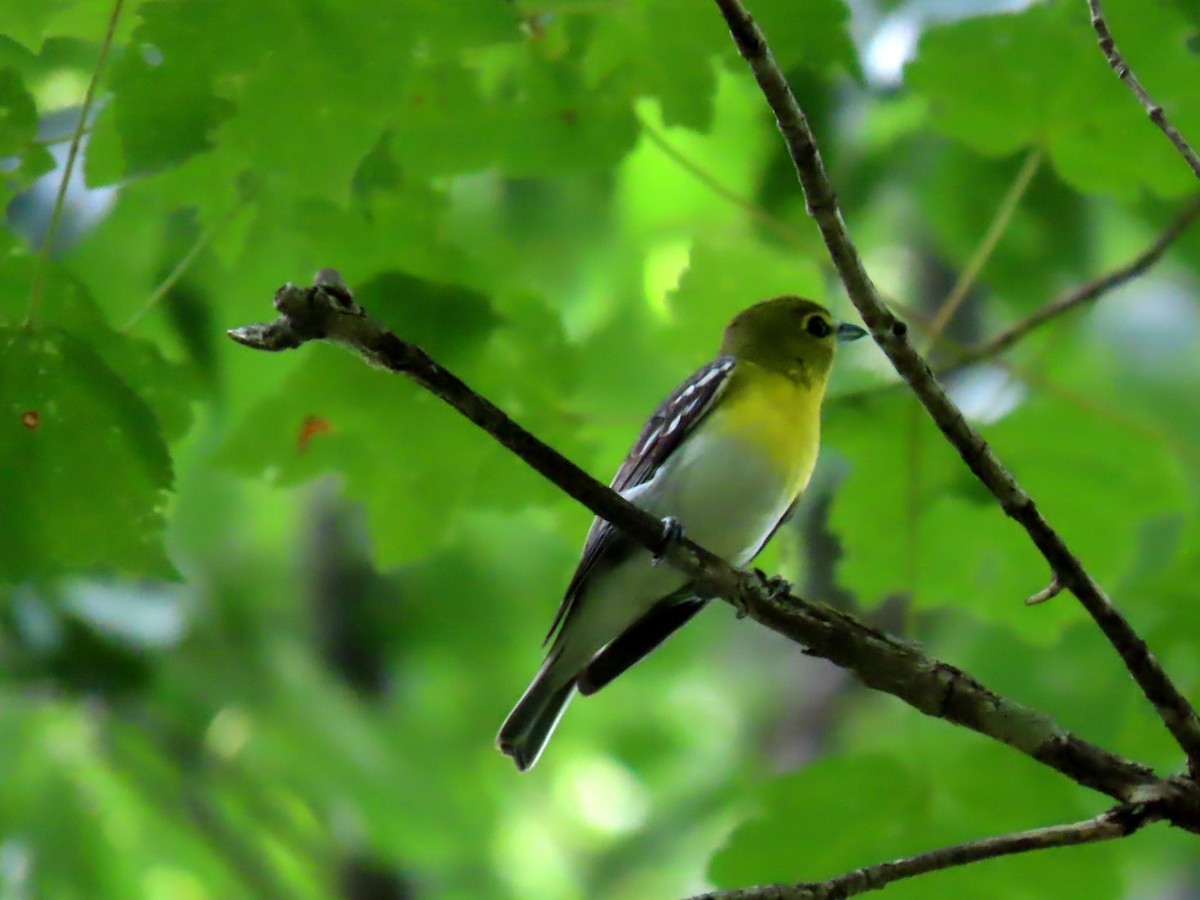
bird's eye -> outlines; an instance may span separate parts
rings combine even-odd
[[[827,337],[832,333],[832,329],[829,323],[820,315],[814,315],[809,318],[805,324],[805,330],[811,335],[818,338],[823,338]]]

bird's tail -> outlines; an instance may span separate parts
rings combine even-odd
[[[575,679],[571,678],[564,684],[560,683],[553,666],[547,663],[542,668],[504,722],[497,737],[497,745],[502,752],[512,757],[518,769],[524,771],[532,767],[538,759],[576,689]]]

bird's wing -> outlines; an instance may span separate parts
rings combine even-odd
[[[699,369],[671,393],[651,415],[611,483],[612,489],[622,492],[650,480],[663,462],[710,412],[719,396],[726,386],[736,360],[731,356],[720,356]],[[590,527],[579,563],[558,610],[546,638],[547,643],[567,619],[580,589],[599,562],[621,545],[620,533],[606,521],[597,517]]]
[[[686,623],[707,604],[708,600],[693,593],[689,585],[665,598],[596,654],[578,676],[576,686],[581,694],[590,695],[601,689],[655,649],[671,634]]]
[[[706,605],[710,598],[696,593],[689,584],[654,606],[642,617],[596,654],[579,675],[576,686],[581,694],[590,695],[599,690],[647,655],[687,622]],[[783,524],[789,520],[797,505],[794,501],[754,553],[754,557],[767,544]]]

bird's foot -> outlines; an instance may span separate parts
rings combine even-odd
[[[783,575],[769,575],[761,569],[755,569],[754,573],[771,600],[780,600],[792,592],[792,586]]]
[[[787,580],[778,574],[768,576],[762,569],[756,568],[752,570],[770,599],[775,601],[790,595],[791,585]],[[738,618],[744,618],[749,612],[744,600],[740,599],[735,604]]]
[[[678,519],[672,516],[667,516],[662,519],[663,532],[662,543],[658,551],[653,554],[652,560],[654,565],[660,564],[671,551],[678,545],[684,534],[683,528]]]

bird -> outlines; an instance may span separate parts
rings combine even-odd
[[[663,519],[667,538],[682,534],[736,566],[749,564],[785,520],[810,479],[818,456],[820,408],[838,344],[866,336],[865,328],[838,321],[819,303],[791,295],[766,300],[739,312],[725,328],[718,355],[681,384],[652,412],[610,485],[637,507]],[[533,681],[504,721],[496,744],[523,772],[535,764],[574,694],[592,695],[644,657],[690,619],[712,598],[695,589],[684,574],[664,564],[598,516],[588,530],[581,556],[544,642],[551,646]]]

